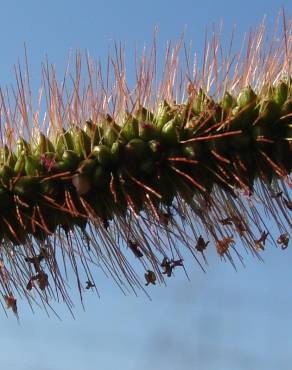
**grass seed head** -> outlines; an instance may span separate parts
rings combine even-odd
[[[50,308],[51,300],[63,299],[70,309],[74,306],[67,292],[68,267],[76,276],[81,300],[85,291],[95,287],[96,264],[101,267],[123,291],[162,283],[166,277],[172,277],[174,268],[183,265],[184,255],[188,250],[204,270],[209,249],[214,248],[222,258],[235,264],[234,258],[242,259],[240,250],[243,246],[259,259],[269,245],[287,248],[291,234],[292,106],[291,66],[292,48],[292,20],[285,20],[283,29],[268,45],[264,42],[265,30],[264,24],[247,39],[240,52],[223,53],[224,48],[217,35],[205,46],[202,69],[195,60],[191,71],[190,52],[181,64],[182,45],[180,41],[171,51],[168,45],[161,75],[156,75],[156,42],[148,56],[146,51],[137,67],[136,83],[132,88],[127,84],[124,54],[121,49],[111,60],[105,77],[100,66],[94,71],[93,61],[87,56],[87,76],[81,67],[81,54],[76,54],[76,78],[71,86],[67,74],[59,85],[54,68],[43,67],[43,89],[47,113],[41,121],[42,103],[40,98],[37,108],[33,107],[28,76],[16,70],[17,92],[13,91],[11,96],[2,92],[0,117],[4,123],[0,133],[0,271],[1,292],[8,307],[17,315],[16,296],[25,297],[31,305],[41,303]],[[268,233],[265,218],[266,214],[274,225]],[[144,272],[146,283],[140,282]],[[155,80],[160,83],[154,88]]]

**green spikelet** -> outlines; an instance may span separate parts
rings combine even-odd
[[[283,81],[281,81],[275,86],[274,95],[274,101],[281,107],[285,102],[288,98],[289,89],[288,84]]]
[[[159,104],[157,113],[154,119],[154,121],[158,130],[162,130],[163,126],[169,121],[170,121],[172,117],[171,113],[171,109],[168,103],[165,100]]]
[[[74,150],[74,144],[72,136],[70,132],[65,130],[63,130],[63,131],[57,134],[55,147],[57,155],[61,158],[65,150]]]

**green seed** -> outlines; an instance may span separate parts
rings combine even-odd
[[[73,150],[65,150],[62,156],[62,160],[69,161],[73,161],[71,162],[77,163],[78,160],[79,162],[79,157],[75,151]]]
[[[274,97],[274,101],[280,106],[282,106],[287,99],[288,97],[288,84],[283,81],[281,81],[275,86]]]
[[[0,163],[4,165],[6,165],[13,168],[16,162],[16,157],[14,153],[9,149],[7,145],[4,146],[4,147],[0,149]]]
[[[12,168],[6,165],[2,165],[0,168],[0,180],[4,185],[8,186],[10,181],[12,178],[14,174]]]
[[[148,142],[148,146],[154,158],[158,159],[161,156],[162,152],[162,146],[160,141],[156,140],[151,140]]]
[[[109,147],[111,147],[116,140],[118,139],[119,135],[119,133],[120,129],[118,125],[114,125],[116,126],[110,126],[112,127],[105,128],[104,132],[103,143]]]
[[[190,143],[184,144],[182,148],[182,152],[184,156],[190,159],[200,159],[203,153],[203,144],[197,141],[197,142]]]
[[[232,95],[228,92],[227,91],[224,95],[222,102],[222,107],[224,111],[228,112],[235,107],[236,103],[236,101]]]
[[[262,101],[261,100],[259,114],[262,121],[267,124],[270,124],[274,123],[278,120],[280,111],[279,105],[273,100],[271,99],[266,99]]]
[[[100,164],[105,167],[109,166],[112,162],[112,155],[111,151],[108,146],[104,145],[99,145],[94,147],[92,153],[97,159]]]
[[[117,141],[112,145],[111,149],[112,159],[115,164],[116,164],[121,160],[124,150],[124,145],[121,141]]]
[[[103,135],[103,131],[101,127],[94,123],[93,122],[92,120],[87,120],[83,128],[83,130],[88,137],[90,138],[91,144],[91,150],[95,145],[99,145],[101,141],[101,139]]]
[[[174,118],[171,120],[163,126],[163,128],[161,132],[161,136],[165,142],[166,143],[170,145],[174,145],[178,143],[179,139],[179,133],[177,125],[177,120]]]
[[[73,168],[72,167],[68,162],[61,160],[59,160],[54,166],[54,170],[58,172],[64,172],[69,171]]]
[[[102,120],[101,124],[103,131],[103,135],[102,142],[110,148],[113,144],[118,138],[120,133],[121,127],[115,123],[115,122],[112,117],[108,114],[107,114],[103,117],[103,122]]]
[[[22,153],[29,154],[31,153],[31,149],[29,144],[22,138],[21,138],[17,141],[16,150],[16,155],[18,159],[20,155],[21,156]]]
[[[75,129],[71,129],[71,135],[73,139],[74,150],[75,150],[79,157],[84,158],[86,158],[89,153],[90,153],[91,149],[91,142],[90,138],[83,130],[78,127],[73,128]]]
[[[63,130],[62,132],[57,134],[56,143],[56,151],[60,158],[63,154],[65,150],[74,150],[74,145],[72,136],[70,132],[71,131],[67,131]]]
[[[283,105],[281,109],[281,116],[286,116],[292,114],[292,99],[290,99],[286,101]],[[291,118],[290,116],[290,120],[291,122]]]
[[[132,139],[126,146],[126,152],[129,154],[130,158],[135,159],[141,160],[142,159],[147,155],[147,150],[148,148],[146,143],[142,139],[136,138],[138,139]]]
[[[138,137],[139,133],[138,124],[138,120],[131,115],[132,114],[127,113],[122,123],[121,136],[127,140],[128,141]]]
[[[35,149],[34,152],[35,155],[41,155],[47,152],[54,152],[55,150],[54,146],[50,140],[42,133],[39,133],[38,141]]]
[[[55,167],[56,169],[64,171],[75,170],[77,167],[80,161],[80,159],[78,155],[76,154],[74,150],[65,150],[62,156],[62,160],[58,162],[57,163]]]
[[[144,140],[147,141],[152,140],[158,137],[158,131],[156,127],[153,123],[149,122],[139,122],[139,137]]]
[[[237,103],[240,109],[241,108],[246,108],[246,107],[254,104],[256,100],[257,97],[255,93],[251,87],[249,86],[248,86],[244,88],[243,89],[239,94],[237,99]]]
[[[96,159],[92,159],[88,158],[89,159],[86,159],[81,162],[80,163],[77,171],[81,174],[87,175],[91,175],[92,174],[94,170],[97,165],[97,161]]]
[[[25,165],[24,167],[26,175],[31,176],[37,176],[39,173],[41,169],[41,167],[39,159],[36,158],[31,155],[25,155]]]
[[[14,171],[17,176],[24,174],[25,164],[25,155],[23,152],[21,155],[20,153],[14,167]]]
[[[209,98],[208,97],[202,89],[200,88],[198,93],[195,97],[193,101],[192,107],[194,112],[196,115],[200,115],[203,110],[204,112],[204,108]]]
[[[247,129],[253,124],[257,116],[257,112],[255,109],[255,102],[250,105],[248,105],[243,108],[236,106],[232,111],[232,115],[229,123],[232,130]]]
[[[171,113],[171,109],[168,103],[164,100],[164,101],[160,103],[158,109],[157,113],[154,118],[154,121],[156,126],[159,131],[162,130],[163,126],[169,121],[170,121],[172,117]]]

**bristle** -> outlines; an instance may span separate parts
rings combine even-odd
[[[286,249],[291,236],[292,104],[291,66],[292,48],[292,21],[284,18],[282,34],[276,29],[272,40],[267,44],[264,24],[247,36],[238,53],[233,53],[231,45],[225,56],[219,33],[214,32],[210,42],[206,39],[201,70],[195,57],[194,65],[182,39],[172,48],[168,44],[161,75],[157,74],[157,49],[155,37],[149,55],[145,48],[136,68],[136,83],[132,89],[127,82],[124,49],[116,44],[114,54],[109,56],[105,76],[100,63],[96,66],[88,54],[85,60],[85,72],[81,53],[76,54],[74,79],[70,75],[68,66],[63,79],[59,85],[55,67],[45,63],[42,70],[43,84],[34,110],[29,78],[27,56],[24,74],[19,66],[15,68],[16,88],[9,93],[5,88],[0,90],[1,109],[0,188],[0,291],[8,307],[17,315],[16,296],[25,297],[31,306],[39,302],[51,308],[51,300],[63,300],[72,311],[73,304],[67,292],[68,266],[75,275],[81,302],[86,291],[92,289],[97,291],[95,275],[96,265],[110,275],[123,292],[140,288],[146,292],[149,284],[164,283],[182,263],[187,250],[204,270],[207,263],[208,249],[214,248],[222,259],[229,260],[235,268],[237,259],[242,264],[242,248],[261,260],[268,243]],[[276,228],[268,228],[267,221],[272,221]]]

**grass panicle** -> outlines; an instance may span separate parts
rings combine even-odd
[[[266,247],[287,248],[291,234],[292,104],[292,22],[284,16],[282,24],[277,26],[273,38],[267,44],[264,24],[247,36],[239,52],[232,52],[232,41],[226,53],[217,33],[206,43],[201,69],[197,60],[192,61],[182,40],[173,47],[167,46],[162,72],[158,74],[156,39],[149,53],[145,51],[136,67],[136,81],[132,89],[127,82],[124,52],[118,45],[109,60],[106,74],[88,55],[85,59],[76,53],[74,77],[66,70],[64,79],[59,84],[55,67],[44,64],[42,71],[43,81],[36,110],[33,105],[28,69],[16,68],[16,89],[1,89],[0,174],[0,289],[5,305],[17,314],[17,297],[25,298],[33,308],[36,303],[50,309],[52,300],[65,302],[72,311],[73,303],[68,293],[68,274],[75,273],[81,300],[87,289],[96,289],[96,270],[101,269],[116,282],[123,292],[140,288],[147,292],[147,286],[165,282],[178,269],[185,268],[183,261],[188,251],[203,270],[207,267],[208,250],[213,248],[221,259],[229,261],[236,267],[236,259],[243,263],[242,249],[260,259]]]

